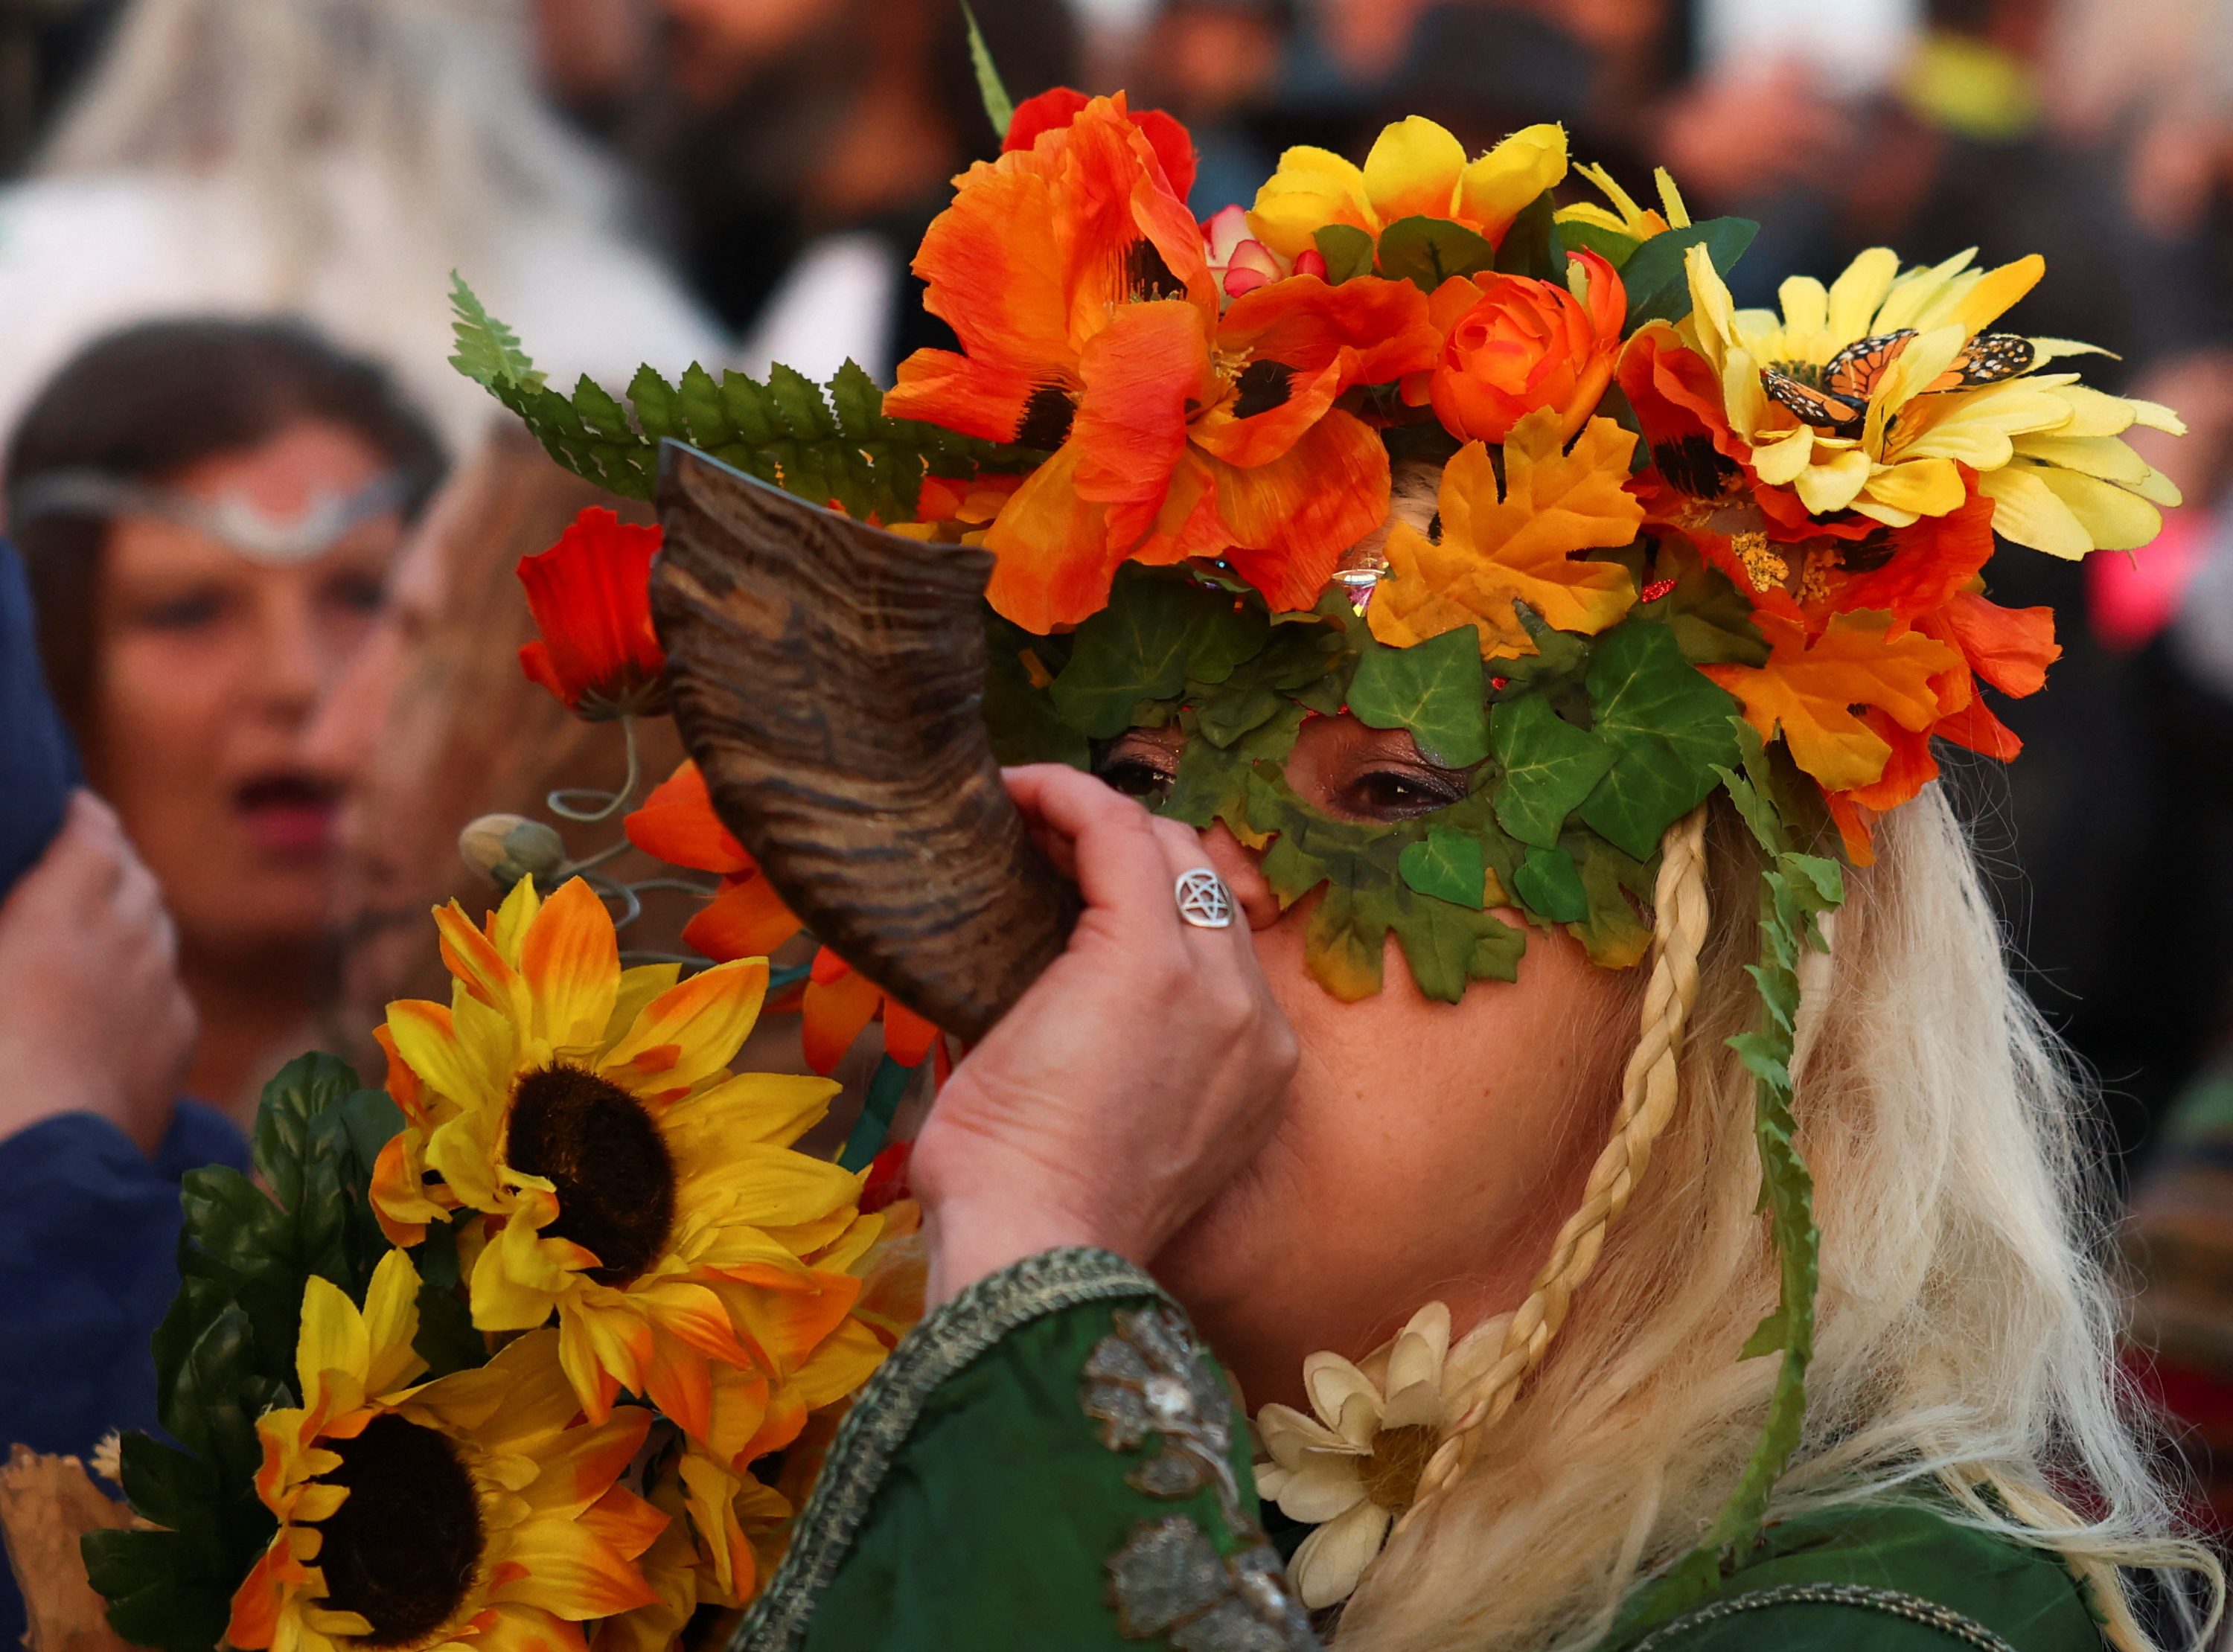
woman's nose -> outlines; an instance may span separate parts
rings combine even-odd
[[[255,696],[263,710],[293,723],[308,718],[343,662],[335,656],[316,621],[309,590],[290,581],[269,583],[259,608],[259,634],[253,680]]]
[[[1262,873],[1256,857],[1245,849],[1221,821],[1202,832],[1201,842],[1214,868],[1234,897],[1253,931],[1266,929],[1279,920],[1282,908]]]

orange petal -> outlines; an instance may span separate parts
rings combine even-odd
[[[1171,471],[1188,443],[1188,404],[1206,402],[1215,391],[1202,315],[1192,303],[1175,300],[1120,306],[1109,326],[1084,346],[1080,367],[1084,386],[1070,438],[1081,454],[1074,482],[1079,498],[1110,506],[1107,530],[1110,544],[1127,550],[1147,533],[1169,487]]]
[[[1218,513],[1237,542],[1226,554],[1232,565],[1279,611],[1305,611],[1314,604],[1344,550],[1379,526],[1390,504],[1390,470],[1386,449],[1374,432],[1349,413],[1335,409],[1317,423],[1281,459],[1252,469],[1218,465]]]
[[[884,1001],[883,1018],[885,1050],[899,1065],[915,1067],[927,1057],[939,1031],[934,1024],[889,995]]]
[[[871,1018],[883,996],[881,989],[856,972],[850,972],[831,983],[810,983],[805,996],[802,1030],[804,1054],[810,1066],[816,1073],[830,1074]]]
[[[1077,443],[1067,443],[1025,481],[988,530],[983,546],[998,559],[985,595],[999,613],[1027,630],[1044,634],[1088,617],[1106,604],[1114,573],[1123,556],[1110,552],[1106,508],[1082,498],[1076,482],[1084,453]]]
[[[533,998],[537,1031],[559,1048],[583,1048],[600,1043],[613,1011],[621,974],[615,927],[603,903],[583,878],[570,879],[544,902],[528,930],[522,946],[520,972]]]
[[[710,905],[690,920],[682,932],[683,941],[718,962],[752,957],[765,957],[798,932],[802,921],[791,913],[765,876],[754,874],[724,888]]]
[[[753,871],[756,863],[715,816],[706,784],[694,760],[687,760],[648,796],[643,804],[626,816],[622,825],[628,839],[647,853],[670,864],[730,875]]]
[[[1977,674],[2002,692],[2020,697],[2036,692],[2044,683],[2046,670],[2063,652],[2054,638],[2054,610],[2044,607],[2015,610],[2001,608],[1973,592],[1957,592],[1946,602],[1940,616]]]

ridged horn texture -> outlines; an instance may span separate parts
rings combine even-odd
[[[671,440],[662,446],[657,504],[666,537],[651,579],[654,620],[667,658],[670,699],[683,742],[705,774],[716,812],[798,916],[846,962],[941,1028],[970,1041],[981,1037],[1064,948],[1082,907],[1077,892],[1033,843],[1002,784],[981,719],[986,651],[980,604],[993,559],[978,550],[909,540],[814,506]]]

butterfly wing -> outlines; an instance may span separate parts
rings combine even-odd
[[[1995,383],[2019,374],[2032,366],[2036,354],[2031,341],[2021,335],[2002,333],[1986,333],[1975,335],[1943,374],[1925,387],[1926,393],[1970,387]]]
[[[1774,400],[1804,422],[1847,438],[1858,433],[1866,411],[1865,403],[1814,387],[1775,367],[1762,368],[1763,388]]]
[[[1830,393],[1865,408],[1882,375],[1916,335],[1912,329],[1903,329],[1888,334],[1865,337],[1845,347],[1831,358],[1823,371],[1823,385]]]

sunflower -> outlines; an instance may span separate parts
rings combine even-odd
[[[269,1411],[256,1424],[264,1448],[256,1490],[280,1524],[270,1546],[234,1595],[225,1640],[235,1648],[327,1652],[359,1646],[413,1652],[454,1646],[478,1652],[522,1652],[583,1644],[575,1623],[628,1611],[657,1600],[635,1563],[667,1526],[667,1516],[616,1484],[646,1437],[650,1414],[632,1407],[600,1423],[585,1423],[557,1358],[557,1334],[542,1331],[513,1341],[487,1365],[413,1389],[403,1385],[424,1366],[413,1352],[419,1278],[400,1250],[381,1259],[361,1311],[337,1286],[314,1276],[306,1288],[296,1357],[303,1406]]]
[[[1798,276],[1781,284],[1781,311],[1738,310],[1702,246],[1686,254],[1694,310],[1675,332],[1716,374],[1727,428],[1749,451],[1735,453],[1768,489],[1787,489],[1817,518],[1847,510],[1895,528],[1958,510],[1969,494],[1962,468],[1976,472],[1977,491],[1995,501],[1994,530],[2010,540],[2072,559],[2095,549],[2138,549],[2161,528],[2158,507],[2179,504],[2178,489],[2118,438],[2135,424],[2184,433],[2177,414],[2152,402],[2112,396],[2080,384],[2076,374],[2036,371],[2056,359],[2098,351],[2068,341],[1981,335],[2041,278],[2045,263],[2036,254],[1989,271],[1969,269],[1975,249],[1934,266],[1900,273],[1897,255],[1881,247],[1862,253],[1830,286]],[[1843,351],[1870,369],[1859,395],[1833,400],[1820,396]],[[1805,422],[1774,392],[1806,398],[1810,391],[1836,424]],[[1976,383],[1984,356],[1996,356],[1998,377]]]
[[[466,1212],[459,1238],[473,1320],[485,1331],[532,1330],[557,1317],[562,1365],[586,1415],[602,1421],[623,1389],[645,1395],[692,1435],[749,1445],[764,1434],[765,1411],[833,1337],[849,1375],[860,1363],[841,1330],[860,1283],[847,1273],[881,1226],[856,1211],[861,1178],[789,1148],[824,1114],[837,1087],[824,1079],[727,1071],[726,1063],[752,1027],[767,982],[765,959],[738,959],[681,980],[674,964],[622,970],[612,920],[587,884],[576,878],[544,901],[523,881],[479,930],[454,903],[436,914],[444,955],[456,978],[451,1006],[407,1000],[390,1005],[386,1033],[404,1080],[406,1127],[381,1157],[373,1198],[392,1239],[407,1244],[426,1222]],[[748,1379],[753,1373],[778,1388],[761,1395]]]
[[[652,1505],[669,1517],[668,1524],[639,1562],[648,1584],[659,1598],[600,1624],[592,1642],[594,1652],[666,1652],[700,1605],[740,1606],[751,1598],[778,1556],[781,1535],[794,1511],[786,1497],[746,1473],[726,1472],[703,1458],[684,1455],[661,1471],[648,1494]]]

